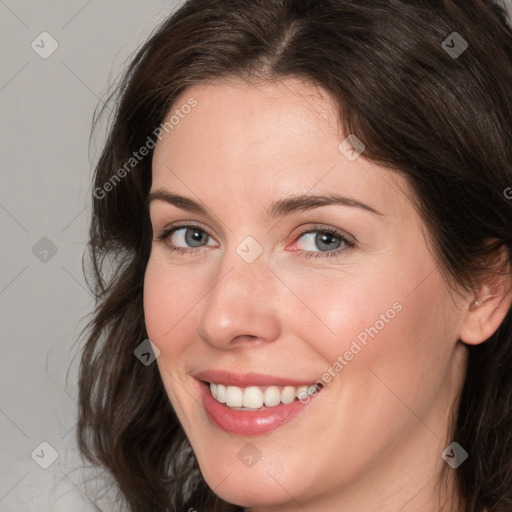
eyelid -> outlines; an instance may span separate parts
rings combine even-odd
[[[218,243],[214,237],[210,233],[208,228],[199,222],[182,221],[177,223],[173,223],[164,227],[157,231],[157,233],[155,241],[162,243],[168,250],[187,251],[198,253],[205,249],[212,246],[211,245],[195,248],[172,247],[167,241],[171,236],[181,229],[194,228],[204,232],[208,238],[216,242],[218,248]]]
[[[312,232],[326,230],[336,231],[341,236],[354,243],[354,244],[358,243],[358,238],[343,230],[330,225],[314,223],[309,222],[297,227],[295,231],[298,232],[291,237],[296,241],[300,237]],[[158,231],[162,232],[187,227],[197,227],[206,232],[210,237],[215,239],[210,232],[209,227],[197,221],[178,221],[178,222],[169,224]],[[309,230],[305,231],[301,231],[302,225],[311,225]]]
[[[178,229],[187,228],[197,228],[203,231],[211,238],[215,240],[215,238],[210,232],[210,228],[200,222],[194,221],[177,221],[179,222],[169,224],[156,231],[161,234],[173,232],[177,231]]]
[[[300,238],[307,234],[314,232],[330,232],[345,239],[349,242],[354,245],[358,243],[358,239],[354,236],[343,230],[334,226],[325,224],[310,223],[306,223],[307,226],[311,224],[310,228],[305,231],[301,231],[301,225],[297,229],[297,235],[294,236],[294,243]]]
[[[338,256],[342,253],[354,248],[358,242],[356,237],[340,229],[330,225],[312,223],[309,228],[303,231],[299,231],[294,237],[292,245],[306,235],[313,233],[327,233],[339,238],[344,243],[345,247],[335,249],[327,251],[315,251],[300,249],[293,249],[292,252],[304,253],[304,257],[321,257]],[[189,228],[195,228],[205,233],[208,238],[216,241],[214,237],[210,234],[209,229],[204,224],[194,221],[181,221],[169,225],[161,230],[157,236],[156,241],[161,242],[170,252],[177,251],[178,253],[185,254],[197,255],[201,254],[207,250],[208,245],[196,248],[173,246],[166,243],[167,239],[176,232],[182,229]],[[299,230],[301,226],[296,229]]]

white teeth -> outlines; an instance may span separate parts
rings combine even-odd
[[[265,406],[270,407],[275,406],[279,404],[281,400],[281,394],[280,389],[276,386],[269,386],[264,393],[264,402]]]
[[[307,397],[308,393],[308,386],[301,386],[297,388],[297,397],[300,399],[298,400],[304,399]]]
[[[282,392],[281,393],[281,401],[285,404],[287,404],[293,402],[296,395],[296,388],[292,386],[286,386]]]
[[[226,403],[226,388],[224,385],[220,384],[218,384],[217,387],[217,396],[215,397],[218,402],[222,403]]]
[[[252,387],[245,388],[243,395],[243,407],[250,408],[258,408],[262,407],[263,401],[263,392],[259,388],[255,386],[250,386]]]
[[[246,388],[242,388],[235,386],[225,386],[221,384],[210,383],[210,390],[213,397],[219,402],[236,409],[243,408],[255,410],[260,409],[264,406],[269,407],[274,407],[281,403],[286,404],[292,403],[296,399],[304,399],[309,395],[313,395],[317,390],[316,385],[295,387],[293,386],[286,386],[282,387],[276,386],[267,386],[264,391],[259,386],[251,386]]]
[[[242,389],[235,386],[227,386],[226,393],[226,405],[233,407],[242,407],[243,397],[243,393]]]

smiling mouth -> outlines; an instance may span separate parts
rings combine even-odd
[[[319,382],[306,386],[258,386],[240,387],[231,385],[225,386],[226,385],[210,382],[204,382],[209,386],[210,392],[213,397],[218,403],[223,404],[232,409],[246,411],[259,411],[278,406],[282,404],[289,404],[295,401],[303,400],[319,392],[324,386]]]
[[[294,419],[300,417],[313,407],[310,403],[316,402],[323,393],[324,383],[318,379],[311,384],[305,380],[253,373],[239,374],[221,370],[208,370],[194,374],[205,413],[211,425],[230,434],[246,436],[261,435],[283,426]]]

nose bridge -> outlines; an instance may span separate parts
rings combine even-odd
[[[217,268],[217,272],[213,283],[203,302],[198,328],[199,335],[211,344],[221,348],[228,348],[234,344],[236,339],[242,337],[249,337],[269,341],[275,340],[279,336],[280,328],[276,278],[268,267],[263,253],[254,259],[247,257],[248,253],[254,256],[253,248],[248,240],[249,247],[242,242],[236,249],[232,249],[222,257],[222,261]]]

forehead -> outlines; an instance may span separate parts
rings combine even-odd
[[[289,79],[276,84],[255,85],[233,80],[191,86],[176,99],[166,119],[173,117],[173,128],[163,134],[155,149],[153,160],[153,188],[168,188],[175,192],[191,194],[190,187],[201,200],[217,203],[227,196],[239,209],[251,204],[267,205],[271,200],[297,194],[340,193],[371,204],[384,213],[391,208],[410,209],[410,204],[404,195],[407,185],[402,177],[365,159],[363,155],[351,162],[339,147],[345,136],[340,133],[337,107],[328,94],[319,88],[295,79]],[[191,109],[182,107],[194,101],[196,105]]]
[[[277,84],[265,84],[255,85],[233,79],[204,85],[195,85],[185,90],[175,101],[167,118],[173,117],[192,97],[198,104],[179,120],[174,117],[176,124],[169,133],[165,134],[156,152],[163,150],[180,154],[180,146],[194,146],[201,151],[188,158],[200,158],[207,153],[228,160],[250,160],[252,156],[282,159],[292,157],[297,151],[297,141],[308,150],[310,158],[317,158],[322,154],[324,147],[313,148],[314,141],[337,129],[337,117],[331,100],[322,91],[295,80],[283,81]],[[330,133],[325,145],[331,144],[334,133]]]

